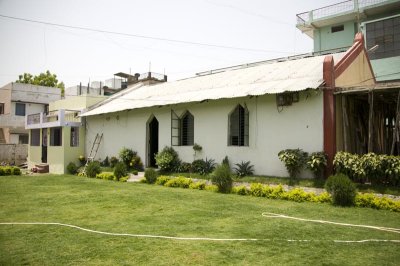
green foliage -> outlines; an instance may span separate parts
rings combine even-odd
[[[86,176],[90,178],[95,178],[97,174],[101,173],[101,167],[99,162],[97,161],[93,161],[89,163],[86,168]]]
[[[137,152],[136,152],[131,149],[124,147],[120,150],[119,155],[119,157],[121,160],[126,166],[128,169],[130,166],[130,164],[133,158],[133,157],[137,155]]]
[[[66,168],[68,173],[71,173],[69,174],[75,175],[77,173],[78,169],[78,168],[75,163],[71,162],[67,165],[67,167]]]
[[[156,163],[160,168],[161,171],[166,172],[171,172],[175,170],[179,165],[180,160],[179,159],[178,153],[171,147],[165,146],[161,152],[157,153],[155,157]]]
[[[287,170],[291,179],[292,180],[297,178],[301,170],[305,164],[307,157],[307,153],[303,151],[300,149],[287,149],[279,152],[278,155],[279,159],[284,163]]]
[[[0,176],[7,176],[16,175],[20,175],[22,174],[20,168],[19,168],[15,166],[0,166]]]
[[[156,179],[155,184],[159,185],[163,185],[168,182],[171,178],[172,177],[166,176],[160,176]]]
[[[192,164],[190,163],[184,162],[180,162],[178,167],[176,169],[177,172],[180,173],[188,173],[192,171]]]
[[[351,180],[364,183],[364,182],[369,181],[374,184],[378,184],[400,186],[400,156],[377,155],[373,153],[369,153],[362,156],[345,152],[338,152],[335,156],[334,161],[334,165],[336,173],[342,173],[347,175]]]
[[[222,164],[224,164],[228,166],[230,169],[230,164],[228,156],[225,156],[223,160],[222,159]]]
[[[96,175],[97,180],[98,179],[109,180],[114,180],[115,176],[114,177],[114,173],[110,172],[103,172]]]
[[[377,209],[392,210],[390,211],[400,212],[400,201],[387,198],[388,197],[379,197],[373,194],[369,193],[364,194],[358,193],[355,199],[355,205],[359,207],[365,207]]]
[[[189,188],[190,184],[192,184],[192,180],[190,178],[182,177],[175,177],[177,178],[172,178],[165,183],[164,186],[169,187],[176,187],[185,188]]]
[[[232,188],[232,193],[240,195],[247,195],[249,192],[246,186],[242,185],[241,186],[237,186]]]
[[[327,164],[327,156],[325,152],[313,152],[308,158],[306,164],[307,168],[313,172],[316,179],[317,178],[322,178],[323,171]]]
[[[101,162],[101,166],[104,167],[109,167],[110,165],[109,158],[107,155],[106,158]]]
[[[119,182],[127,182],[129,178],[129,176],[123,176],[125,177],[121,177],[119,180]]]
[[[61,94],[64,95],[64,92],[65,86],[63,82],[58,82],[57,75],[53,74],[48,70],[44,73],[40,73],[39,75],[33,76],[33,75],[29,73],[25,73],[21,75],[19,75],[19,79],[15,82],[17,83],[21,83],[37,85],[43,86],[60,88],[61,90]]]
[[[138,175],[138,171],[137,170],[133,170],[131,173],[134,175]]]
[[[117,181],[122,177],[128,176],[127,175],[127,169],[126,165],[122,162],[120,162],[116,164],[114,170],[114,175]]]
[[[220,165],[218,166],[217,166],[212,174],[212,183],[216,185],[218,188],[218,192],[224,193],[228,193],[231,191],[233,182],[231,175],[231,171],[229,167],[226,165]]]
[[[81,154],[78,158],[79,161],[81,166],[84,166],[86,162],[86,158],[82,155]]]
[[[115,166],[119,161],[117,157],[113,156],[110,158],[110,167],[112,168],[116,167]]]
[[[254,170],[254,165],[252,165],[251,166],[250,161],[244,162],[242,161],[241,163],[235,164],[236,166],[234,169],[236,173],[237,176],[240,177],[249,176],[253,174]]]
[[[206,186],[206,181],[202,180],[204,181],[192,182],[189,186],[189,188],[192,189],[205,190]]]
[[[334,205],[345,206],[350,206],[354,205],[357,192],[356,193],[356,188],[353,182],[349,178],[349,177],[343,174],[338,174],[336,175],[330,176],[327,180],[325,185],[325,189],[330,193],[332,197],[332,201]]]
[[[202,150],[202,146],[198,145],[200,144],[195,143],[193,146],[193,150],[196,152],[200,152]]]
[[[138,155],[134,155],[132,158],[131,162],[129,164],[129,168],[135,169],[135,170],[139,171],[143,171],[144,167],[140,157]]]
[[[156,169],[151,168],[147,168],[145,171],[144,178],[145,176],[146,181],[148,184],[152,184],[156,182],[158,174],[155,170]]]
[[[192,163],[192,167],[191,167],[193,172],[196,173],[203,175],[209,174],[214,170],[216,165],[215,160],[206,158],[206,160],[201,159],[193,161]]]

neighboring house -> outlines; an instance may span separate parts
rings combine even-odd
[[[106,98],[103,96],[87,94],[83,95],[66,97],[68,98],[61,100],[50,103],[48,113],[43,112],[27,115],[25,127],[29,132],[28,165],[29,169],[36,167],[38,165],[48,165],[50,173],[62,174],[66,172],[66,166],[71,162],[79,164],[78,157],[85,154],[85,124],[83,119],[79,117],[80,113],[87,108]]]
[[[367,50],[372,49],[369,56],[377,81],[400,80],[400,0],[351,0],[341,2],[336,4],[297,14],[297,27],[304,33],[311,37],[314,41],[314,52],[320,52],[333,49],[346,49],[352,45],[354,36],[357,32],[361,32],[365,35],[365,40]]]
[[[226,155],[232,164],[250,160],[255,167],[255,174],[282,176],[287,176],[287,172],[278,158],[278,151],[289,148],[300,148],[308,152],[322,151],[328,152],[330,163],[336,150],[336,142],[331,133],[336,131],[334,86],[344,86],[348,84],[371,85],[375,83],[366,51],[362,43],[362,36],[359,35],[354,44],[346,53],[338,53],[326,56],[308,54],[300,57],[278,59],[202,73],[192,78],[147,86],[141,83],[129,87],[120,94],[114,96],[83,114],[87,120],[86,149],[87,155],[97,133],[103,133],[103,140],[99,149],[98,157],[115,156],[122,147],[129,147],[137,151],[147,166],[155,166],[154,155],[165,146],[173,146],[183,161],[190,162],[195,159],[192,147],[195,142],[203,147],[197,158],[209,158],[221,162]]]
[[[332,49],[338,50],[352,46],[354,33],[362,32],[366,38],[364,43],[377,83],[370,86],[360,86],[360,84],[348,83],[337,89],[335,98],[338,129],[332,136],[336,136],[337,142],[337,150],[342,150],[360,154],[371,152],[382,154],[400,154],[399,112],[400,88],[400,0],[350,0],[302,13],[297,15],[297,27],[304,33],[314,39],[314,52],[323,53]]]
[[[0,143],[15,144],[28,144],[28,130],[25,129],[25,116],[33,113],[44,112],[47,110],[49,103],[61,99],[61,90],[57,88],[12,82],[0,88]]]

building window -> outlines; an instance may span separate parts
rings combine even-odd
[[[17,143],[22,144],[28,144],[29,142],[29,136],[26,134],[20,134],[19,137],[19,142]]]
[[[376,45],[379,47],[373,52],[369,53],[369,59],[379,59],[391,57],[400,56],[400,16],[392,18],[369,23],[366,24],[366,35],[367,49],[370,49]]]
[[[173,110],[172,112],[171,110],[171,145],[174,146],[192,146],[194,143],[194,117],[190,112],[186,111],[180,119]]]
[[[50,128],[50,146],[62,146],[62,128],[60,127]]]
[[[229,114],[229,132],[228,145],[233,146],[249,146],[249,114],[248,109],[239,105]]]
[[[18,116],[25,116],[26,112],[26,105],[23,103],[16,103],[15,108],[16,106],[15,111],[15,115]]]
[[[71,127],[71,131],[70,144],[71,147],[75,147],[79,146],[79,127]]]
[[[0,103],[0,115],[3,114],[4,114],[4,103]]]
[[[337,25],[339,26],[335,26],[331,27],[331,32],[333,33],[337,32],[344,31],[344,25]]]
[[[32,129],[31,132],[30,141],[30,145],[33,146],[40,146],[40,129]]]
[[[192,146],[194,142],[194,119],[193,115],[189,112],[186,112],[182,117],[180,122],[181,126],[181,145],[184,146]]]

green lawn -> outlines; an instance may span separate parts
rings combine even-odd
[[[261,198],[219,194],[214,192],[172,188],[138,183],[121,183],[66,175],[62,176],[45,175],[41,176],[0,177],[0,222],[59,222],[107,232],[192,237],[235,238],[247,238],[270,239],[267,241],[223,242],[155,239],[99,235],[70,228],[45,225],[0,225],[0,265],[63,265],[67,264],[106,265],[139,264],[154,265],[189,264],[214,265],[218,264],[265,265],[285,264],[292,265],[398,265],[400,258],[400,242],[335,243],[331,240],[393,239],[400,239],[400,234],[360,228],[353,228],[330,225],[314,224],[298,221],[262,217],[261,212],[271,212],[311,219],[321,219],[339,222],[400,228],[400,213],[362,208],[338,208],[327,204],[299,203]],[[310,240],[310,242],[287,242],[291,240]]]

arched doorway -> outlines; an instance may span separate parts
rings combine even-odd
[[[156,117],[152,116],[149,120],[147,124],[147,141],[148,145],[147,150],[147,165],[150,167],[156,167],[155,155],[158,153],[159,132],[159,123]]]

